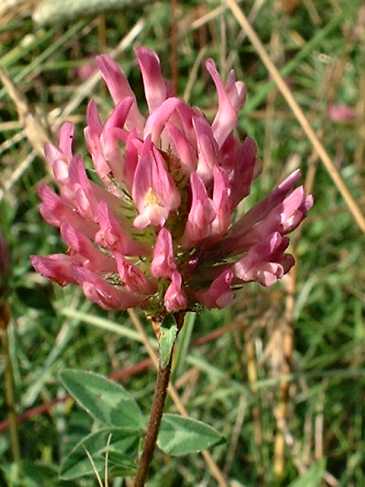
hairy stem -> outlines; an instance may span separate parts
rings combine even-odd
[[[172,353],[167,367],[163,368],[159,365],[158,373],[155,388],[154,396],[151,411],[144,443],[143,452],[139,464],[136,476],[134,482],[134,487],[143,487],[147,478],[149,467],[152,460],[162,416],[170,377],[171,369]]]

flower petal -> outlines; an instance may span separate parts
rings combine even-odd
[[[61,226],[61,236],[71,249],[74,259],[80,262],[85,267],[101,273],[109,273],[116,272],[117,268],[115,260],[110,256],[102,253],[96,248],[90,240],[77,229],[65,221]]]
[[[193,246],[197,243],[206,238],[211,234],[210,224],[214,219],[216,215],[211,201],[208,196],[207,191],[203,182],[197,173],[193,172],[190,177],[190,181],[192,193],[192,202],[185,228],[183,239],[183,243],[184,247],[189,248]]]
[[[173,113],[182,103],[179,99],[174,97],[170,97],[163,102],[158,108],[153,111],[147,119],[144,130],[144,139],[146,139],[150,136],[153,143],[157,145],[162,131],[170,117],[171,117]]]
[[[115,251],[127,256],[138,256],[147,254],[147,249],[141,244],[133,240],[123,228],[120,222],[113,214],[105,201],[101,201],[97,206],[96,211],[96,215],[100,228],[95,237],[95,241],[100,245],[111,251],[115,252]]]
[[[160,153],[153,145],[148,137],[144,144],[140,159],[137,164],[134,175],[132,191],[132,196],[140,214],[134,219],[134,225],[138,228],[144,228],[149,225],[159,226],[163,226],[170,212],[177,209],[180,204],[180,195],[173,181],[171,176],[168,172],[163,157]]]
[[[236,277],[243,282],[256,281],[265,286],[270,286],[275,283],[278,279],[282,278],[284,274],[288,272],[294,263],[293,257],[284,253],[289,243],[289,239],[282,237],[279,232],[275,232],[264,241],[257,244],[251,248],[247,254],[236,263],[233,267]]]
[[[101,307],[108,310],[124,310],[128,308],[140,305],[145,299],[145,297],[119,288],[110,284],[104,279],[95,273],[87,269],[78,266],[77,271],[78,284],[81,286],[86,297]]]
[[[140,68],[142,74],[146,99],[150,113],[160,106],[167,97],[167,84],[161,73],[160,61],[156,53],[150,49],[142,47],[135,49],[135,51]]]
[[[149,295],[155,292],[156,286],[151,281],[147,279],[145,275],[138,267],[127,261],[122,255],[118,253],[114,253],[117,264],[119,274],[122,281],[128,290],[136,293]]]
[[[174,313],[183,310],[187,309],[187,298],[185,293],[182,287],[182,277],[179,272],[175,271],[171,277],[171,282],[165,293],[164,298],[164,303],[166,310],[170,313]]]
[[[216,87],[218,98],[218,109],[212,125],[214,136],[220,148],[225,140],[235,127],[237,123],[237,114],[241,104],[237,103],[236,99],[232,99],[231,86],[229,92],[225,88],[217,70],[214,62],[211,58],[206,61],[206,68],[211,76]]]
[[[213,135],[213,132],[209,124],[204,117],[193,117],[193,125],[197,141],[198,155],[197,173],[204,181],[208,181],[212,179],[214,167],[218,167],[218,148]]]
[[[214,280],[208,289],[204,291],[200,291],[196,292],[197,299],[205,306],[208,308],[223,308],[227,306],[232,303],[233,297],[233,292],[231,286],[234,276],[233,270],[226,269],[217,276]]]
[[[153,255],[153,259],[151,265],[151,272],[154,277],[159,278],[171,278],[172,273],[176,270],[176,264],[174,256],[172,236],[170,232],[165,228],[163,227],[158,234],[154,248]]]
[[[64,254],[53,254],[46,256],[31,256],[31,262],[36,271],[45,277],[58,283],[59,285],[64,286],[70,283],[78,283],[75,262],[73,258]]]
[[[133,104],[129,113],[126,125],[129,130],[135,128],[140,135],[143,132],[144,118],[140,113],[138,109],[135,96],[124,74],[116,62],[108,55],[96,56],[96,63],[107,86],[115,104],[117,104],[127,97],[133,97]]]

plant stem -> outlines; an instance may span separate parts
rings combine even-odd
[[[163,412],[169,381],[171,371],[172,353],[167,367],[163,368],[159,365],[157,378],[152,406],[146,434],[144,442],[143,452],[139,464],[136,476],[134,482],[134,487],[144,487],[149,468],[153,455]]]
[[[15,407],[15,402],[14,385],[13,374],[10,351],[9,347],[8,330],[9,311],[6,304],[0,304],[0,334],[5,358],[4,379],[4,390],[5,400],[8,410],[9,427],[11,448],[14,462],[19,463],[21,459],[17,425],[17,419]]]

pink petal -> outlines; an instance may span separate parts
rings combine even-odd
[[[114,109],[111,114],[106,121],[103,130],[106,134],[108,130],[115,127],[118,128],[123,128],[125,124],[129,112],[132,106],[134,101],[132,97],[126,97],[116,105]]]
[[[94,101],[90,99],[87,109],[87,126],[84,131],[84,134],[88,150],[92,158],[94,165],[96,171],[101,180],[105,180],[109,174],[111,170],[104,157],[101,145],[100,138],[103,128],[101,121],[98,114],[96,105]]]
[[[72,150],[72,146],[74,135],[74,124],[66,121],[61,127],[59,133],[59,146],[58,148],[51,144],[47,143],[44,148],[45,156],[46,159],[50,165],[52,171],[57,182],[62,183],[66,182],[68,178],[68,167],[73,156]]]
[[[131,132],[128,136],[125,147],[124,159],[123,168],[123,178],[128,189],[130,192],[132,189],[133,181],[135,172],[138,162],[139,155],[142,150],[140,146],[140,140],[136,136],[135,132]]]
[[[126,142],[127,136],[123,131],[123,130],[116,127],[109,127],[108,129],[104,128],[101,138],[101,144],[104,158],[108,165],[111,169],[114,177],[116,179],[121,183],[123,182],[123,168],[122,164],[123,158],[123,151],[121,147],[120,141]]]
[[[312,203],[312,196],[306,197],[303,187],[301,186],[293,191],[280,203],[276,206],[261,220],[257,222],[250,228],[230,236],[224,243],[225,250],[229,252],[236,250],[241,253],[257,243],[265,241],[269,235],[277,232],[283,235],[290,232],[295,229],[304,218]]]
[[[205,306],[209,308],[223,308],[231,304],[233,299],[233,292],[231,286],[234,276],[233,270],[226,269],[217,276],[214,280],[208,289],[204,291],[199,291],[195,293],[199,301]]]
[[[147,119],[144,130],[144,139],[146,139],[150,136],[153,143],[157,145],[158,144],[161,133],[169,119],[178,106],[182,104],[180,99],[172,97],[165,100],[158,108],[153,111]]]
[[[312,205],[313,201],[312,196],[306,197],[303,186],[300,186],[290,193],[283,201],[274,208],[271,211],[264,219],[257,223],[250,233],[252,238],[259,240],[271,233],[278,231],[282,234],[288,233],[294,230],[304,218],[308,210]]]
[[[72,250],[72,255],[85,267],[91,269],[96,272],[105,273],[117,272],[116,262],[111,256],[101,253],[88,238],[77,229],[68,223],[64,222],[61,226],[61,235],[64,240]]]
[[[170,313],[172,313],[183,310],[187,308],[187,298],[185,293],[182,287],[182,277],[179,272],[175,271],[171,277],[171,282],[165,293],[164,299],[164,303],[166,310]]]
[[[208,196],[205,186],[203,182],[196,172],[191,174],[190,181],[192,193],[192,202],[187,221],[183,238],[183,244],[187,249],[209,236],[211,231],[210,224],[214,219],[216,215],[211,201]]]
[[[144,228],[149,225],[161,226],[165,223],[170,211],[177,209],[180,203],[180,195],[170,175],[167,170],[166,165],[162,156],[147,137],[147,139],[144,144],[141,156],[136,168],[133,181],[132,196],[138,209],[139,214],[134,221],[134,225],[138,228]]]
[[[69,162],[63,153],[59,151],[56,147],[51,144],[46,143],[44,149],[45,157],[50,166],[50,168],[53,174],[55,179],[58,183],[62,184],[66,182],[69,176]]]
[[[52,254],[54,255],[42,256],[31,256],[31,262],[36,271],[45,277],[58,283],[59,285],[64,286],[70,283],[77,283],[77,275],[75,269],[75,261],[70,257],[64,254]]]
[[[184,172],[189,175],[196,169],[196,161],[197,159],[194,148],[179,128],[169,122],[166,125],[166,129],[171,143],[172,143],[174,150]]]
[[[78,156],[74,156],[69,167],[69,180],[61,188],[62,195],[66,197],[83,217],[93,221],[95,221],[95,209],[97,202],[95,191],[93,191],[91,183],[87,176],[83,160]]]
[[[73,123],[69,122],[62,123],[59,133],[59,150],[65,155],[67,159],[71,160],[73,156],[72,146],[74,138],[75,127]]]
[[[144,118],[139,112],[134,94],[125,76],[118,65],[110,56],[102,55],[97,57],[96,60],[97,65],[113,99],[114,103],[117,104],[127,97],[133,97],[133,104],[130,111],[126,125],[129,130],[135,128],[140,135],[143,132]]]
[[[232,208],[230,193],[230,189],[228,179],[222,170],[215,166],[214,171],[213,204],[216,216],[212,223],[212,234],[220,236],[226,233],[231,222]]]
[[[150,281],[146,277],[142,271],[136,266],[129,262],[119,253],[115,253],[114,255],[116,259],[119,274],[122,281],[128,290],[134,292],[141,294],[146,294],[146,295],[154,293],[157,287]]]
[[[209,124],[204,117],[193,117],[193,126],[195,131],[198,151],[198,157],[197,174],[205,181],[209,181],[213,176],[214,167],[218,166],[218,161],[217,157],[218,149],[216,142],[213,135],[213,132]]]
[[[227,82],[225,88],[227,94],[233,107],[237,113],[241,108],[244,104],[246,95],[246,89],[244,83],[240,81],[236,81],[235,74],[234,70],[231,70],[228,76]]]
[[[66,184],[62,186],[62,192],[73,204],[81,214],[93,221],[96,221],[96,207],[99,201],[104,201],[108,204],[112,211],[120,212],[121,203],[119,198],[99,185],[90,180],[89,179],[86,173],[84,162],[80,157],[76,156],[72,159],[69,169],[69,179]]]
[[[77,271],[78,283],[81,286],[86,297],[104,309],[121,310],[140,305],[145,299],[145,297],[135,294],[112,285],[92,271],[78,266]]]
[[[50,165],[52,170],[54,162],[60,159],[64,159],[64,156],[62,152],[52,144],[48,143],[46,143],[44,147],[44,154],[47,161]]]
[[[56,194],[51,188],[46,185],[40,185],[38,188],[38,194],[42,201],[40,208],[40,212],[43,218],[50,224],[59,227],[65,221],[69,222],[83,233],[91,238],[96,234],[97,227],[94,223],[80,216],[70,204],[66,202],[63,198]]]
[[[160,61],[156,53],[148,48],[140,47],[135,50],[142,75],[143,79],[145,94],[150,114],[151,113],[160,106],[167,97],[167,85],[161,73]]]
[[[142,245],[132,239],[122,227],[118,219],[111,212],[106,202],[103,201],[98,204],[96,211],[96,215],[100,228],[95,237],[95,242],[111,251],[120,253],[127,256],[134,256],[145,255],[147,249]]]
[[[152,149],[154,161],[152,168],[152,187],[160,199],[163,205],[171,211],[176,210],[180,205],[181,199],[180,194],[166,166],[165,160],[161,153],[157,148],[153,146]]]
[[[289,244],[289,240],[283,237],[277,232],[271,235],[264,241],[257,244],[250,249],[246,256],[240,259],[233,267],[236,277],[243,282],[256,281],[265,286],[271,286],[287,272],[289,271],[294,262],[292,256],[283,253]]]
[[[87,108],[86,116],[87,122],[87,124],[91,133],[96,136],[100,136],[102,132],[103,128],[103,125],[100,118],[95,101],[91,99],[88,103]]]
[[[196,148],[195,139],[195,133],[193,125],[193,117],[201,117],[202,113],[198,109],[191,107],[185,103],[181,101],[176,110],[176,116],[173,117],[173,122],[183,133],[188,141]]]
[[[151,265],[151,272],[154,277],[159,278],[171,278],[172,273],[176,270],[176,264],[174,256],[173,243],[171,233],[164,227],[159,231],[154,248],[153,255],[153,259]]]
[[[152,186],[152,169],[153,163],[152,144],[149,138],[144,143],[142,149],[139,160],[136,167],[133,181],[132,196],[136,204],[137,208],[144,204],[144,198],[146,194]]]
[[[355,110],[349,106],[344,104],[333,104],[328,107],[328,115],[331,121],[336,122],[347,122],[352,120],[355,118],[356,114]]]
[[[256,205],[241,218],[238,221],[232,228],[232,236],[246,232],[251,226],[265,218],[273,208],[274,208],[283,201],[288,194],[292,191],[296,183],[301,178],[301,173],[299,169],[292,173],[283,181],[278,185],[276,189],[263,200]]]
[[[214,61],[211,59],[206,60],[206,67],[213,80],[216,87],[218,98],[218,110],[212,125],[214,136],[220,148],[228,136],[236,126],[237,122],[237,114],[238,110],[234,108],[216,68]]]

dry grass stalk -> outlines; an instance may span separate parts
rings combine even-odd
[[[282,11],[289,15],[292,15],[299,6],[300,4],[300,0],[279,0],[279,5]]]
[[[172,86],[175,93],[178,93],[178,45],[177,41],[178,35],[178,23],[177,19],[178,13],[178,0],[170,0],[171,21],[170,32],[170,45],[171,49],[170,56],[170,60],[171,76]]]
[[[228,447],[225,466],[224,467],[224,474],[228,475],[233,464],[237,449],[238,444],[244,421],[247,405],[246,396],[242,395],[238,404],[236,420],[232,431],[230,443]],[[233,482],[230,486],[233,487]]]
[[[5,17],[1,20],[9,21],[19,16],[22,11],[29,9],[37,3],[37,0],[2,0],[0,7],[0,15]]]
[[[0,153],[6,150],[25,136],[28,140],[34,149],[15,169],[9,179],[5,181],[2,189],[0,189],[0,202],[4,195],[17,181],[30,166],[35,158],[35,154],[39,155],[43,158],[44,154],[43,150],[45,142],[50,142],[50,137],[46,123],[37,116],[32,109],[23,93],[21,93],[9,77],[4,69],[0,67],[0,78],[9,96],[13,101],[18,112],[19,120],[23,130],[4,142],[0,147]],[[96,73],[78,87],[66,106],[62,109],[55,109],[48,115],[47,120],[49,126],[52,126],[55,132],[62,122],[69,118],[71,114],[92,91],[100,79],[100,74]],[[129,47],[136,37],[140,34],[143,29],[145,24],[143,19],[140,19],[113,50],[109,54],[114,58]],[[48,171],[48,164],[46,168]]]
[[[364,170],[365,156],[365,73],[363,73],[359,81],[359,95],[357,108],[358,114],[358,122],[359,142],[356,149],[355,156],[356,165],[360,170]],[[364,7],[364,13],[365,11],[365,5]]]
[[[280,361],[279,370],[280,375],[284,377],[290,375],[292,371],[292,358],[294,347],[294,340],[293,319],[295,303],[296,277],[296,268],[293,268],[289,273],[286,280],[287,290],[286,306],[284,319],[281,323],[278,331],[280,335],[280,340],[282,348],[282,356]],[[277,424],[277,428],[274,445],[274,472],[277,477],[281,478],[285,470],[285,452],[286,434],[288,428],[289,403],[291,382],[286,377],[280,381],[279,392],[279,397],[277,405],[275,409],[275,416]]]
[[[245,348],[247,364],[247,371],[248,379],[252,393],[255,394],[257,393],[257,382],[258,378],[256,356],[255,345],[254,340],[252,335],[249,330],[245,335]],[[258,404],[253,407],[252,413],[254,424],[254,429],[255,443],[259,452],[261,449],[263,439],[261,419],[261,410]]]
[[[275,108],[275,104],[277,97],[277,90],[273,89],[268,94],[264,117],[265,121],[265,138],[263,159],[265,164],[265,168],[271,168],[272,164],[272,156],[273,148],[275,141],[275,137],[273,131],[273,122],[276,117]],[[271,53],[275,60],[282,58],[283,53],[283,49],[282,44],[280,38],[279,32],[273,31],[270,41],[270,49]]]
[[[9,96],[13,101],[17,111],[19,119],[24,129],[27,138],[35,151],[43,158],[43,150],[45,143],[50,142],[50,137],[45,125],[33,111],[28,103],[26,98],[15,85],[8,75],[4,68],[0,67],[0,79],[4,86]]]
[[[343,198],[359,228],[365,233],[365,218],[360,208],[347,187],[335,165],[304,114],[277,68],[272,61],[264,46],[235,0],[226,0],[226,1],[237,21],[245,32],[270,74],[301,126],[308,139],[311,143]]]

